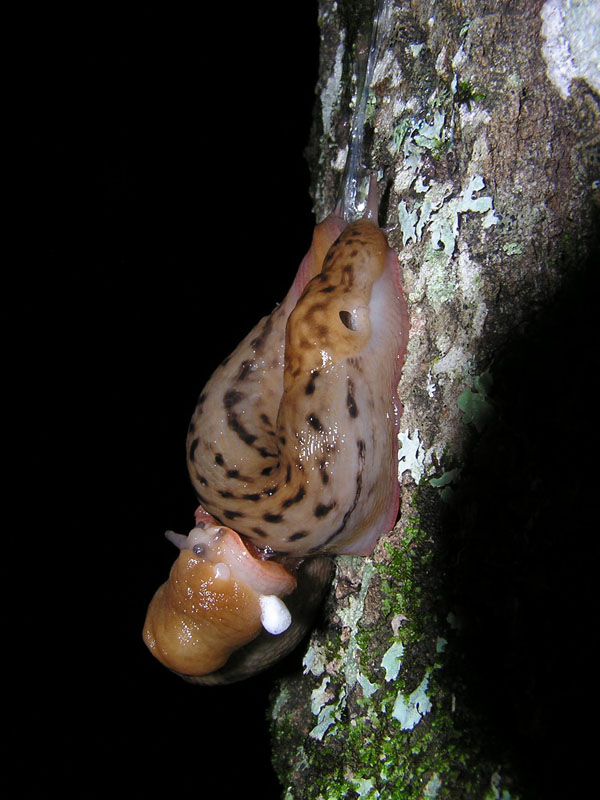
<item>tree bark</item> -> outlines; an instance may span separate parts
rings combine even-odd
[[[591,398],[587,385],[593,350],[592,301],[596,278],[600,122],[600,14],[594,1],[417,0],[394,3],[370,98],[373,164],[387,181],[380,217],[399,256],[411,318],[410,343],[398,394],[404,405],[399,441],[401,512],[399,523],[368,559],[341,557],[324,616],[304,655],[305,674],[280,681],[271,710],[275,765],[287,800],[322,798],[514,798],[559,796],[586,769],[588,751],[578,736],[560,734],[557,720],[581,701],[573,690],[588,659],[587,628],[595,603],[587,521],[591,510],[585,476],[591,473]],[[353,89],[352,56],[372,11],[370,3],[322,1],[320,5],[321,61],[313,138],[309,152],[317,218],[331,211],[341,172]]]

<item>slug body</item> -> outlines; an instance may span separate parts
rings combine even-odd
[[[397,476],[397,429],[401,409],[396,393],[409,328],[399,280],[398,262],[382,231],[367,217],[346,225],[336,212],[317,228],[311,247],[284,302],[256,326],[206,384],[192,419],[187,442],[189,473],[203,508],[258,546],[278,555],[304,556],[319,553],[370,554],[378,537],[392,528],[397,515],[399,491]]]
[[[263,318],[215,372],[201,394],[190,424],[187,443],[189,473],[201,504],[196,513],[196,526],[188,536],[166,534],[181,550],[167,583],[160,587],[149,607],[144,632],[145,643],[160,661],[189,680],[205,684],[237,681],[270,665],[295,646],[304,633],[330,576],[330,561],[323,554],[370,554],[379,536],[392,529],[398,512],[397,435],[401,407],[396,391],[407,345],[408,315],[401,288],[397,256],[376,224],[377,188],[372,177],[366,216],[347,224],[338,208],[315,229],[311,246],[284,301],[267,317]],[[298,573],[298,581],[278,560]]]

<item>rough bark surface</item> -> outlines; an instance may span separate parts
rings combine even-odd
[[[571,787],[584,762],[583,747],[554,733],[553,699],[574,681],[587,656],[581,636],[570,629],[574,615],[591,608],[591,588],[585,588],[587,539],[580,535],[577,556],[563,547],[564,538],[585,526],[588,499],[573,463],[585,474],[585,456],[579,452],[590,404],[580,381],[592,352],[588,320],[593,293],[589,268],[597,248],[599,119],[599,76],[587,65],[577,42],[598,48],[600,22],[595,3],[417,0],[395,3],[371,98],[372,161],[387,180],[381,218],[399,255],[411,316],[410,342],[399,393],[404,405],[400,439],[401,519],[393,532],[379,543],[371,559],[340,558],[327,609],[304,657],[305,674],[280,682],[271,708],[275,764],[287,798],[501,798],[557,796],[562,779]],[[317,218],[331,210],[343,165],[354,80],[351,69],[353,50],[371,10],[370,3],[326,1],[319,6],[322,44],[315,132],[310,150]],[[570,652],[567,666],[558,655],[557,629],[561,630],[560,650]]]

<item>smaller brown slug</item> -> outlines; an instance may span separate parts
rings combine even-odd
[[[171,570],[169,580],[158,588],[149,607],[144,628],[144,639],[151,652],[170,669],[191,676],[203,675],[220,669],[234,651],[256,638],[262,626],[273,635],[281,634],[290,626],[291,615],[281,599],[296,588],[296,578],[278,562],[261,560],[250,554],[238,534],[229,528],[219,525],[210,515],[200,512],[201,518],[187,537],[170,532],[166,535],[181,551]]]

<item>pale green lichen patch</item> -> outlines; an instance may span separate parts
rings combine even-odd
[[[399,462],[398,473],[400,482],[405,471],[410,471],[415,482],[419,483],[421,479],[426,473],[428,465],[431,464],[432,454],[425,449],[421,440],[419,430],[411,432],[407,430],[399,432],[398,436],[399,446]]]
[[[443,785],[439,775],[436,773],[434,773],[429,780],[424,788],[424,792],[423,794],[424,798],[436,798],[439,792]]]
[[[271,717],[275,720],[279,717],[280,713],[285,706],[290,700],[290,695],[289,691],[287,687],[283,687],[276,697],[273,706],[271,710]]]
[[[376,692],[378,688],[379,688],[377,684],[372,683],[365,675],[359,672],[357,680],[362,689],[363,693],[363,697],[368,698]]]
[[[406,696],[401,692],[398,693],[392,711],[392,715],[400,724],[402,730],[411,730],[420,722],[423,717],[431,711],[432,706],[430,698],[427,693],[429,683],[430,673],[427,672],[420,684],[410,695]]]
[[[600,4],[595,0],[547,0],[541,10],[542,23],[541,34],[545,41],[542,47],[542,53],[546,62],[548,76],[564,99],[569,96],[571,83],[577,78],[585,80],[596,92],[600,92]]]
[[[331,693],[327,691],[330,680],[329,675],[323,679],[321,684],[311,693],[311,710],[314,715],[319,715],[322,709],[331,699]]]
[[[433,477],[429,479],[429,484],[435,488],[443,489],[456,482],[460,476],[461,471],[460,468],[454,468],[444,472],[438,477]]]
[[[492,197],[488,195],[474,197],[485,188],[483,176],[475,175],[470,180],[467,186],[463,189],[458,197],[448,199],[440,205],[439,191],[434,193],[434,187],[427,192],[423,202],[430,199],[430,205],[427,209],[427,226],[431,235],[431,244],[434,248],[443,250],[450,257],[454,251],[459,231],[459,215],[470,212],[486,215],[482,219],[483,228],[487,228],[497,223],[499,218],[494,213]],[[444,196],[448,190],[447,185],[444,189]]]
[[[453,188],[449,181],[442,184],[433,182],[427,187],[421,182],[419,186],[419,199],[410,207],[404,199],[398,203],[398,213],[403,245],[413,242],[425,241],[424,259],[412,294],[415,299],[425,295],[436,311],[441,305],[453,299],[458,289],[474,309],[474,314],[481,316],[479,308],[482,304],[478,275],[479,269],[468,257],[468,252],[463,249],[459,263],[453,258],[459,235],[461,216],[467,213],[480,214],[482,227],[486,229],[498,222],[491,196],[480,194],[485,186],[482,175],[474,175],[458,196],[452,196]]]
[[[304,674],[311,673],[318,678],[324,671],[327,660],[325,649],[319,643],[311,644],[305,655],[303,660]]]
[[[502,247],[503,251],[508,255],[520,255],[523,251],[522,245],[516,242],[505,243]]]
[[[336,720],[337,705],[332,704],[324,706],[319,712],[317,725],[310,731],[310,737],[319,741],[321,741],[329,728]]]
[[[400,670],[404,653],[404,646],[402,642],[396,641],[395,640],[385,653],[381,661],[381,665],[385,672],[385,680],[388,682],[396,679]]]
[[[519,800],[519,796],[513,795],[506,789],[502,789],[502,778],[499,772],[494,772],[491,777],[490,783],[490,787],[484,797],[484,800]]]
[[[371,798],[374,800],[380,797],[380,793],[376,789],[373,779],[357,778],[351,778],[350,782],[357,792],[360,798]]]

